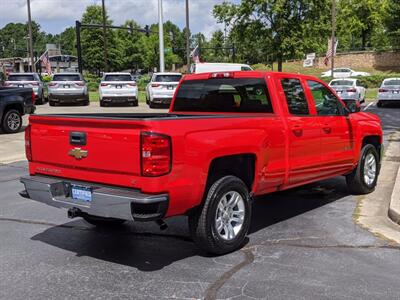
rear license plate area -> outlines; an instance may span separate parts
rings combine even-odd
[[[71,185],[71,197],[74,201],[75,200],[88,203],[92,202],[92,189],[89,187],[82,186],[78,185]]]
[[[174,87],[175,86],[169,85],[167,87],[168,90],[172,90]]]
[[[70,88],[70,85],[68,84],[64,84],[63,87],[66,88]]]
[[[118,89],[122,89],[122,85],[116,85],[115,87]]]

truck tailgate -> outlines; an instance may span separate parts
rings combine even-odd
[[[32,156],[33,162],[58,166],[65,168],[78,169],[98,172],[136,175],[140,175],[140,134],[142,130],[146,128],[144,120],[120,120],[89,118],[81,118],[50,116],[31,116],[30,120],[31,128],[31,140]]]

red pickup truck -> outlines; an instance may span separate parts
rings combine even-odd
[[[251,199],[256,196],[286,189],[340,175],[345,175],[351,193],[364,194],[374,190],[380,168],[382,144],[382,132],[379,117],[365,112],[351,113],[331,89],[317,78],[295,74],[249,71],[186,75],[180,82],[168,113],[136,114],[84,114],[36,115],[30,116],[30,125],[26,131],[26,154],[29,161],[29,175],[20,179],[26,188],[20,195],[55,207],[68,208],[69,217],[81,217],[95,225],[118,224],[128,220],[161,222],[165,218],[178,215],[187,215],[191,234],[197,245],[206,251],[218,254],[230,252],[243,245],[251,220]]]

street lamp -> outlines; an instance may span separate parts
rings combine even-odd
[[[162,0],[158,0],[158,11],[159,31],[159,37],[160,63],[160,72],[164,72],[165,71],[164,56],[164,43],[163,24],[163,17]]]

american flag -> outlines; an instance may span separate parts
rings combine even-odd
[[[50,74],[52,73],[51,64],[49,59],[48,50],[46,50],[40,57],[39,59],[43,64],[45,66],[46,70],[47,73]]]
[[[338,40],[336,38],[335,41],[333,55],[332,54],[332,38],[329,38],[328,41],[328,47],[324,61],[324,63],[327,67],[329,63],[329,62],[332,57],[336,55],[336,52],[338,44]]]
[[[190,56],[193,60],[196,63],[200,63],[200,53],[199,48],[197,45],[190,54]]]

